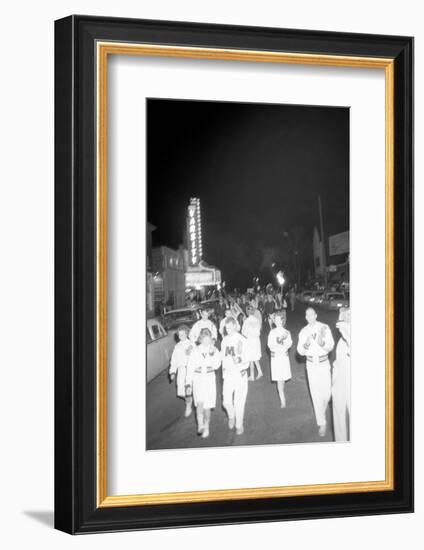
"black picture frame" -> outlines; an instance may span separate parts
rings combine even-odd
[[[356,34],[271,28],[264,28],[82,16],[73,15],[55,22],[55,527],[71,534],[143,529],[258,522],[408,512],[413,511],[413,39],[409,37]],[[96,86],[96,44],[99,40],[267,51],[389,58],[394,60],[394,255],[394,490],[356,493],[138,506],[98,507],[96,496],[96,225],[96,104],[94,91]]]

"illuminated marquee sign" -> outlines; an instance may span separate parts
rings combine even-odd
[[[198,265],[203,256],[202,239],[201,224],[200,203],[200,199],[196,198],[191,198],[188,208],[187,224],[189,257],[190,265]]]

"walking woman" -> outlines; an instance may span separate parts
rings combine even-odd
[[[176,378],[177,396],[184,399],[186,404],[185,415],[187,417],[191,415],[192,409],[192,395],[186,395],[186,373],[189,357],[194,348],[194,344],[188,339],[189,329],[185,324],[178,327],[177,333],[179,340],[174,349],[171,358],[169,372],[170,380],[172,381]]]
[[[211,411],[216,405],[216,378],[215,371],[221,366],[221,354],[215,346],[212,337],[212,333],[208,328],[200,330],[199,343],[190,355],[187,367],[186,383],[188,394],[192,393],[196,412],[197,426],[198,428],[197,433],[203,438],[209,437],[209,430]]]
[[[261,355],[262,357],[260,336],[261,330],[261,325],[254,313],[254,309],[249,305],[247,308],[247,317],[243,324],[242,330],[242,334],[247,340],[248,357],[250,364],[250,373],[249,380],[255,380],[255,365],[258,373],[257,379],[261,378],[263,374],[260,363]]]
[[[271,353],[271,380],[276,383],[280,401],[281,408],[285,408],[286,404],[285,394],[284,390],[285,382],[291,378],[291,371],[290,360],[288,355],[288,351],[292,345],[292,340],[290,332],[285,327],[285,312],[281,311],[274,314],[273,319],[275,326],[270,332],[268,336],[268,347]]]

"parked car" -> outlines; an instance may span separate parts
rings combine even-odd
[[[166,330],[158,318],[147,319],[146,326],[147,360],[146,370],[147,374],[147,382],[149,382],[163,371],[168,368],[173,349],[175,345],[175,332]]]
[[[316,291],[312,291],[311,295],[307,301],[309,304],[314,305],[319,305],[323,302],[324,296],[324,291],[320,290]]]
[[[308,303],[309,300],[312,295],[313,291],[309,290],[305,290],[307,291],[300,292],[297,296],[297,300],[301,303]]]
[[[340,292],[327,292],[321,304],[324,309],[333,310],[337,310],[343,307],[349,307],[349,301],[346,297],[344,293]]]
[[[168,330],[176,330],[178,326],[184,324],[191,328],[196,321],[200,319],[200,307],[196,306],[192,307],[181,308],[167,312],[163,315],[163,321],[164,327]]]

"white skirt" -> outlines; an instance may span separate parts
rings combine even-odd
[[[186,394],[185,388],[186,372],[186,368],[185,366],[177,368],[176,378],[177,396],[180,397],[184,398]]]
[[[203,403],[203,407],[209,409],[215,407],[216,403],[216,377],[215,372],[207,374],[194,374],[193,379],[193,398],[195,406],[198,406],[199,403]]]
[[[271,358],[271,377],[272,381],[285,381],[291,379],[291,371],[290,360],[288,354],[279,354]]]
[[[255,337],[251,338],[247,338],[247,350],[248,360],[252,362],[254,361],[258,361],[260,360],[262,356],[261,343],[260,337]]]

